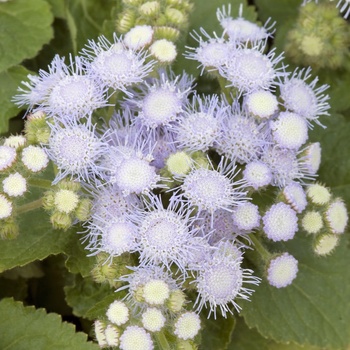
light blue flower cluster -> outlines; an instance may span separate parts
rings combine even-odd
[[[119,280],[127,282],[128,300],[134,301],[135,310],[145,310],[145,300],[139,297],[140,290],[149,282],[163,280],[171,290],[195,290],[194,308],[196,312],[209,307],[209,316],[220,310],[223,316],[240,309],[237,299],[248,299],[252,292],[245,284],[258,285],[260,281],[251,270],[242,266],[244,251],[252,248],[253,231],[259,232],[263,240],[284,241],[292,239],[298,230],[298,219],[307,206],[305,187],[315,179],[321,160],[320,144],[308,142],[308,130],[320,122],[319,117],[328,114],[329,105],[326,84],[317,88],[317,78],[311,80],[311,69],[288,72],[282,63],[283,55],[276,56],[274,50],[267,51],[267,39],[273,35],[273,25],[259,26],[244,19],[241,8],[237,18],[232,18],[230,7],[217,10],[217,16],[224,34],[211,36],[202,29],[203,37],[197,33],[193,35],[198,42],[198,47],[188,48],[187,58],[198,61],[202,71],[220,80],[225,95],[198,95],[193,79],[185,73],[179,75],[148,57],[147,46],[134,48],[115,35],[112,42],[103,37],[89,43],[80,56],[72,58],[67,65],[62,58],[55,56],[47,72],[40,71],[38,76],[31,76],[15,99],[19,105],[29,105],[29,112],[44,112],[51,132],[48,142],[41,145],[58,170],[54,185],[67,177],[80,182],[93,201],[90,220],[86,224],[87,249],[91,255],[108,253],[107,263],[124,254],[133,254],[138,260],[131,273]],[[286,287],[297,275],[297,261],[288,255],[288,259],[279,258],[269,265],[268,280],[274,287]],[[258,192],[262,194],[275,187],[279,194],[275,203],[264,208],[257,206],[251,198]]]

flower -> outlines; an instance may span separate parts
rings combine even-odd
[[[277,288],[283,288],[291,284],[294,279],[296,278],[298,270],[298,262],[293,256],[288,253],[284,253],[270,260],[267,271],[267,277],[269,284]]]
[[[3,187],[4,192],[10,196],[15,197],[22,196],[27,190],[27,182],[25,178],[20,174],[17,172],[13,174],[11,174],[2,181]]]
[[[17,154],[15,148],[6,145],[2,145],[1,147],[0,145],[0,171],[2,171],[8,168],[15,162]]]
[[[13,210],[12,204],[6,197],[5,195],[1,194],[0,195],[0,219],[4,219],[10,217],[12,213],[12,208]]]
[[[107,310],[106,315],[109,321],[118,326],[120,326],[126,323],[129,319],[129,310],[125,303],[121,301],[117,300],[112,303],[109,306]]]
[[[153,42],[149,49],[151,54],[159,61],[162,63],[170,63],[174,61],[177,55],[177,52],[176,47],[174,43],[166,39],[160,39]]]
[[[273,31],[274,23],[268,27],[267,26],[270,20],[269,18],[262,28],[255,23],[247,20],[242,17],[243,13],[243,4],[240,4],[239,9],[239,13],[237,18],[231,18],[231,4],[228,4],[227,11],[225,6],[222,6],[222,9],[218,8],[216,13],[218,21],[219,21],[224,31],[229,37],[232,41],[247,42],[249,41],[254,42],[265,39],[272,36]]]
[[[297,213],[301,213],[306,207],[307,206],[307,202],[306,195],[302,187],[299,183],[293,182],[291,182],[282,189],[282,193],[286,201]]]
[[[47,167],[48,163],[49,163],[49,159],[44,149],[39,146],[33,146],[32,145],[25,147],[22,151],[22,155],[21,159],[26,168],[33,172],[39,172]]]
[[[303,217],[301,221],[301,225],[304,230],[308,233],[315,234],[319,232],[324,227],[322,215],[317,211],[307,211]]]
[[[83,49],[82,54],[85,56],[89,63],[86,68],[87,72],[105,88],[111,88],[115,90],[121,90],[126,93],[128,93],[127,87],[142,82],[145,77],[149,74],[153,67],[154,62],[150,61],[146,64],[147,55],[146,51],[138,51],[134,48],[128,47],[114,32],[113,37],[113,42],[111,42],[104,36],[100,36],[97,41],[90,40],[88,45]],[[130,35],[129,37],[129,45],[130,43]]]
[[[285,241],[289,240],[293,238],[298,229],[298,219],[295,211],[288,205],[284,203],[280,202],[276,204],[273,204],[263,217],[263,228],[265,233],[267,237],[275,242],[280,241]]]
[[[194,312],[185,312],[178,317],[174,325],[175,331],[174,329],[174,334],[181,339],[185,340],[192,339],[196,336],[201,328],[201,324],[200,317]]]
[[[128,326],[124,331],[120,338],[120,350],[154,350],[154,345],[150,335],[144,328],[137,326]]]
[[[88,182],[98,174],[101,170],[97,164],[97,160],[104,154],[107,146],[103,139],[97,136],[95,132],[96,125],[91,124],[90,122],[84,123],[78,123],[74,121],[62,120],[61,123],[57,122],[49,125],[51,129],[51,135],[45,149],[50,158],[57,166],[59,171],[53,183],[56,183],[67,176],[75,176],[79,179],[83,179]]]
[[[338,198],[333,201],[329,203],[327,209],[325,213],[325,220],[327,224],[330,228],[331,232],[335,234],[340,234],[344,233],[346,227],[348,222],[348,215],[346,207],[343,201],[339,198]]]
[[[145,329],[151,332],[158,332],[164,327],[166,320],[166,319],[163,314],[159,309],[152,307],[151,308],[147,308],[145,312],[144,311],[141,317],[142,319],[142,324]]]
[[[152,42],[154,31],[152,27],[147,25],[136,25],[128,32],[125,34],[124,38],[124,42],[127,47],[134,50],[138,50],[142,49],[146,46],[147,46]]]

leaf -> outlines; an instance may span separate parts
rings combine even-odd
[[[315,127],[314,131],[311,133],[310,138],[313,141],[320,141],[322,148],[322,158],[318,180],[325,183],[328,186],[330,186],[335,194],[344,198],[350,203],[350,129],[350,121],[348,121],[341,115],[335,114],[330,117],[322,118],[321,122],[327,126],[327,129],[323,129],[319,127]]]
[[[212,318],[208,319],[202,316],[202,335],[201,344],[205,344],[207,349],[224,350],[228,349],[227,347],[230,342],[232,333],[235,327],[236,320],[233,316],[226,318],[221,317],[223,316],[217,316],[216,320]]]
[[[87,310],[85,314],[85,318],[92,320],[105,316],[108,307],[113,301],[117,300],[121,300],[125,294],[119,292],[117,293],[112,293],[103,298],[102,300],[98,302],[88,310]]]
[[[255,329],[249,329],[242,318],[239,316],[236,320],[236,325],[232,335],[231,342],[226,350],[270,350],[269,344],[273,341],[263,338]]]
[[[9,127],[8,123],[9,119],[17,115],[21,110],[11,101],[12,97],[16,94],[18,87],[23,80],[27,80],[27,75],[31,72],[21,66],[16,66],[10,68],[7,70],[0,73],[0,103],[1,107],[0,112],[0,134],[6,133],[8,131]],[[1,10],[1,4],[0,7]]]
[[[87,311],[95,306],[99,302],[111,294],[115,296],[114,290],[110,288],[109,284],[98,284],[93,281],[92,278],[87,278],[83,279],[81,276],[77,275],[75,277],[74,285],[65,287],[66,299],[68,305],[72,307],[74,315],[81,317],[89,318],[87,315]],[[95,320],[95,317],[92,317],[91,320]]]
[[[0,342],[0,348],[8,350],[28,350],[41,349],[64,350],[68,349],[81,350],[87,350],[100,349],[97,345],[87,341],[87,335],[81,332],[76,333],[73,325],[62,321],[60,316],[53,313],[47,314],[44,309],[35,310],[35,307],[24,307],[22,303],[13,301],[12,299],[3,299],[0,303],[0,331],[1,335]]]
[[[331,256],[321,258],[314,255],[311,250],[311,237],[306,237],[298,234],[293,240],[284,244],[272,245],[280,251],[289,251],[299,262],[299,271],[297,277],[289,287],[278,289],[271,286],[264,279],[251,298],[251,302],[242,302],[242,314],[249,328],[256,327],[261,334],[278,342],[291,342],[301,345],[311,345],[329,349],[344,348],[350,341],[350,286],[349,251],[347,246],[349,239],[347,234],[343,235],[340,245]]]
[[[52,39],[53,35],[53,31],[51,26],[53,21],[53,16],[50,7],[46,1],[42,0],[31,1],[23,0],[18,0],[14,1],[9,1],[4,3],[0,3],[0,72],[20,63],[25,59],[34,57],[42,47]]]

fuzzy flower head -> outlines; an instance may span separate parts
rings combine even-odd
[[[318,81],[317,77],[313,79],[310,83],[305,82],[311,77],[311,67],[307,69],[295,70],[290,78],[285,76],[284,82],[280,84],[281,97],[284,102],[282,103],[286,109],[303,117],[307,120],[309,126],[311,126],[311,122],[313,121],[322,126],[322,125],[318,120],[319,116],[324,115],[329,115],[328,110],[330,106],[328,102],[329,96],[323,93],[330,87],[327,85],[323,85],[317,88],[316,85]]]
[[[308,132],[307,123],[305,119],[299,115],[295,113],[291,112],[281,112],[275,120],[270,122],[270,127],[272,131],[272,135],[274,140],[278,146],[282,148],[298,150],[308,139]]]
[[[193,220],[191,216],[192,211],[182,202],[171,201],[168,207],[165,209],[159,197],[150,197],[150,202],[146,204],[146,210],[138,211],[134,212],[130,219],[138,223],[138,238],[140,257],[140,265],[157,264],[161,263],[169,269],[172,264],[174,264],[184,272],[186,265],[196,250],[200,249],[191,238],[198,230],[192,227]]]
[[[275,84],[275,80],[285,75],[283,68],[277,68],[277,65],[283,58],[282,54],[276,57],[275,56],[275,51],[273,50],[266,54],[264,52],[266,42],[262,41],[252,47],[249,47],[244,45],[239,46],[232,50],[231,57],[219,70],[221,75],[229,81],[228,85],[236,88],[240,93],[249,92],[260,89],[268,90]]]
[[[317,211],[307,211],[303,217],[301,221],[301,226],[307,233],[314,234],[318,233],[324,226],[322,215]]]
[[[174,61],[177,55],[177,52],[175,44],[173,42],[166,39],[160,39],[153,42],[149,49],[152,56],[156,58],[159,62],[164,63],[170,63]]]
[[[26,168],[33,172],[39,172],[45,169],[49,163],[49,159],[45,151],[42,147],[38,146],[33,146],[31,145],[26,147],[22,150],[22,154],[21,159],[23,163]]]
[[[263,148],[267,143],[266,138],[267,136],[263,129],[263,124],[259,124],[242,110],[237,100],[233,103],[231,112],[224,115],[221,126],[222,130],[221,137],[218,138],[216,148],[219,154],[221,154],[230,159],[241,164],[247,163],[253,160],[256,160],[261,153]]]
[[[9,146],[3,145],[1,146],[0,147],[0,171],[2,171],[9,167],[13,164],[16,159],[16,155],[17,155],[15,148]]]
[[[222,157],[215,171],[212,164],[210,168],[193,168],[190,173],[183,178],[183,183],[179,187],[182,193],[176,194],[179,198],[182,194],[186,199],[184,200],[194,206],[198,207],[199,211],[207,211],[212,214],[218,209],[231,210],[232,207],[240,203],[242,199],[245,199],[246,193],[241,189],[245,187],[245,182],[240,180],[234,182],[235,172],[235,167],[232,163],[228,164],[224,157]]]
[[[331,197],[331,193],[330,193],[329,189],[322,185],[317,183],[308,186],[306,190],[307,196],[311,203],[322,206],[326,204],[330,201]]]
[[[221,120],[227,108],[221,105],[217,96],[200,98],[198,95],[193,98],[192,103],[188,105],[178,123],[174,128],[174,131],[176,135],[176,143],[181,147],[193,151],[205,151],[212,147],[217,139],[218,139],[221,132]]]
[[[243,175],[244,179],[247,183],[247,185],[252,187],[256,190],[262,187],[266,186],[270,184],[272,180],[272,173],[269,167],[264,163],[261,161],[258,160],[247,163],[243,172]]]
[[[174,325],[175,331],[174,329],[174,334],[179,338],[185,340],[192,339],[197,335],[201,328],[201,323],[199,315],[194,312],[185,312],[177,319]]]
[[[268,119],[274,115],[278,110],[278,101],[276,97],[273,93],[268,90],[258,90],[250,93],[245,96],[244,104],[247,109],[248,113],[257,118],[261,120]]]
[[[225,318],[227,313],[233,313],[228,304],[232,304],[237,311],[241,309],[234,299],[239,298],[247,300],[253,291],[243,287],[244,282],[249,283],[258,284],[259,279],[251,276],[252,270],[242,269],[240,264],[241,260],[230,254],[221,254],[214,256],[206,261],[202,262],[199,268],[197,277],[194,282],[198,291],[198,295],[195,303],[196,311],[200,312],[205,305],[206,308],[209,303],[209,316],[212,312],[216,319],[216,308],[219,307],[222,314]]]
[[[298,270],[298,262],[293,256],[288,253],[283,253],[283,254],[271,260],[268,267],[267,272],[267,277],[269,284],[277,288],[283,288],[291,284],[294,279],[296,278]]]
[[[199,46],[195,48],[187,47],[187,49],[192,50],[185,53],[185,57],[188,59],[198,61],[201,68],[201,74],[203,74],[204,70],[211,71],[216,70],[223,66],[229,58],[232,47],[231,43],[227,43],[223,37],[218,37],[214,32],[214,37],[212,37],[202,28],[199,29],[205,38],[204,40],[201,35],[196,32],[191,33],[192,38],[198,42]]]
[[[309,143],[301,152],[300,155],[304,165],[309,173],[312,175],[316,175],[316,174],[319,169],[321,162],[321,147],[319,142]]]
[[[134,27],[131,30],[125,34],[124,41],[125,45],[129,48],[134,50],[138,50],[142,49],[147,46],[152,42],[154,31],[152,27],[147,25],[138,25]]]
[[[4,142],[4,146],[8,146],[16,149],[20,147],[25,145],[26,141],[27,141],[25,136],[21,135],[12,135],[8,137],[7,137]]]
[[[160,79],[153,79],[141,86],[141,93],[137,94],[132,100],[130,99],[126,101],[132,108],[138,111],[137,119],[142,125],[148,129],[154,129],[160,126],[166,126],[175,121],[183,110],[187,97],[191,90],[192,80],[186,74],[176,76],[172,71],[168,74],[164,71],[160,71]]]
[[[17,172],[13,174],[11,174],[2,181],[3,187],[4,192],[10,196],[15,197],[21,196],[26,192],[27,188],[27,182],[25,178],[20,174]]]
[[[275,242],[281,241],[285,241],[289,240],[293,238],[298,229],[298,219],[295,211],[288,205],[284,203],[280,202],[276,204],[273,204],[270,208],[265,214],[263,218],[263,228],[265,233],[267,237]]]
[[[106,145],[95,133],[95,126],[89,123],[85,124],[81,124],[66,121],[62,123],[49,124],[51,129],[51,135],[46,150],[51,160],[57,165],[59,172],[54,182],[56,183],[67,176],[75,176],[88,182],[91,176],[94,177],[100,172],[96,162],[105,151]]]
[[[83,50],[83,54],[87,57],[89,64],[86,70],[106,88],[111,88],[115,90],[120,90],[127,92],[126,88],[134,84],[142,82],[145,77],[149,74],[152,69],[154,62],[146,63],[147,54],[143,51],[137,51],[133,48],[127,47],[123,40],[117,37],[114,32],[113,41],[112,43],[104,36],[99,37],[97,42],[90,40],[88,46]]]
[[[235,208],[232,214],[234,223],[239,230],[246,231],[250,231],[256,228],[260,225],[260,218],[261,218],[259,213],[258,206],[254,204],[249,202],[244,202],[246,203],[242,203]]]
[[[49,73],[39,71],[40,76],[36,81],[31,84],[30,88],[35,91],[38,96],[32,101],[30,101],[30,92],[24,93],[16,97],[19,105],[24,104],[37,105],[36,110],[44,111],[49,116],[68,116],[72,119],[79,119],[91,114],[95,109],[103,107],[107,105],[106,94],[106,90],[95,82],[91,76],[85,73],[85,63],[80,57],[76,57],[74,62],[70,56],[70,64],[66,65],[60,57],[56,55],[49,67]]]
[[[240,4],[239,9],[239,13],[237,18],[231,18],[231,3],[227,7],[223,6],[222,9],[217,9],[217,18],[225,32],[231,40],[241,42],[249,42],[247,41],[255,42],[266,39],[271,36],[271,32],[273,28],[274,23],[268,27],[269,19],[263,28],[259,26],[255,23],[247,20],[243,17],[243,4]]]
[[[307,201],[305,192],[301,185],[300,184],[295,182],[291,182],[283,188],[282,192],[283,196],[288,204],[298,213],[300,213],[305,209],[307,205]]]
[[[145,329],[151,332],[158,332],[164,327],[166,320],[161,310],[157,309],[158,308],[150,307],[152,308],[147,308],[145,312],[142,315],[142,324]]]
[[[325,233],[327,234],[322,234],[317,237],[316,238],[313,247],[315,253],[320,256],[324,256],[328,255],[334,251],[340,240],[340,236],[336,234],[329,234]]]
[[[127,306],[124,302],[117,300],[112,303],[109,306],[107,310],[106,315],[109,321],[118,326],[125,324],[129,319],[129,310]]]
[[[124,331],[120,338],[120,350],[154,350],[154,345],[152,339],[150,335],[144,328],[137,326],[128,326]]]

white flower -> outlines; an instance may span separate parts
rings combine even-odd
[[[282,191],[285,198],[289,205],[298,213],[300,213],[306,208],[307,204],[306,195],[302,187],[299,183],[293,182],[290,183],[284,187]]]
[[[139,50],[150,44],[152,41],[154,32],[152,27],[148,25],[136,25],[135,27],[131,28],[131,30],[125,34],[124,41],[125,45],[130,48],[134,50]]]
[[[129,310],[125,303],[121,301],[117,300],[115,301],[109,305],[106,315],[109,321],[118,326],[120,326],[126,323],[129,319]]]
[[[263,27],[258,26],[256,23],[248,21],[242,17],[243,13],[243,4],[240,4],[239,9],[239,15],[236,19],[231,17],[231,4],[229,4],[227,8],[223,5],[222,9],[217,9],[217,18],[225,32],[227,33],[231,40],[233,40],[245,42],[250,41],[255,42],[261,40],[266,39],[272,35],[268,32],[274,27],[274,23],[268,27],[267,27],[269,19]]]
[[[271,260],[268,267],[267,273],[267,277],[269,284],[277,288],[283,288],[291,284],[296,277],[298,270],[298,262],[293,256],[288,253],[283,253],[283,254]]]
[[[263,228],[265,233],[268,238],[276,242],[279,241],[285,241],[289,240],[293,238],[298,229],[298,219],[295,211],[288,205],[284,203],[280,202],[276,204],[273,204],[270,208],[265,214],[263,218]]]
[[[297,150],[305,143],[308,138],[308,131],[307,124],[304,118],[295,113],[289,112],[281,112],[276,120],[270,122],[270,127],[272,131],[272,135],[277,144],[282,148],[293,149]]]
[[[170,295],[170,289],[168,285],[165,281],[161,280],[152,279],[145,284],[143,288],[143,296],[145,300],[145,302],[149,304],[150,305],[163,305]]]
[[[25,145],[26,141],[26,137],[22,135],[12,135],[8,137],[7,137],[4,142],[4,146],[7,146],[12,147],[16,149],[21,146]]]
[[[141,327],[137,326],[128,326],[123,333],[120,338],[120,350],[153,350],[154,348],[153,342],[149,333],[145,331],[145,329]]]
[[[324,226],[322,216],[318,211],[309,211],[307,212],[306,212],[301,221],[301,225],[304,230],[308,233],[314,234],[319,232]]]
[[[142,315],[142,324],[145,329],[151,332],[158,332],[162,329],[165,324],[166,319],[163,314],[159,309],[155,308],[147,308],[145,312]]]
[[[119,39],[114,32],[112,43],[105,36],[100,36],[97,41],[90,40],[88,45],[83,51],[89,62],[87,66],[87,72],[97,79],[105,88],[111,88],[115,90],[120,90],[127,92],[126,88],[134,84],[142,82],[145,77],[149,74],[153,67],[154,62],[153,61],[146,63],[146,58],[148,57],[145,51],[137,51],[133,48],[128,48],[124,42],[120,39]],[[129,43],[131,41],[129,37]]]
[[[311,69],[310,67],[305,70],[301,69],[299,72],[297,68],[293,73],[291,78],[285,77],[284,82],[280,84],[281,97],[283,101],[283,104],[287,110],[298,114],[306,119],[311,128],[311,122],[313,121],[322,126],[322,125],[318,120],[319,116],[324,115],[330,115],[327,111],[330,107],[327,101],[329,100],[329,96],[324,94],[324,91],[328,89],[329,85],[323,85],[317,88],[316,85],[318,81],[317,77],[308,84],[306,82],[311,76]]]
[[[159,61],[162,63],[170,63],[174,61],[177,55],[177,52],[176,47],[174,43],[168,40],[164,39],[160,39],[153,42],[149,49],[151,54]]]
[[[174,334],[181,339],[185,340],[192,339],[196,336],[201,328],[201,324],[200,317],[194,312],[185,312],[177,319],[174,326],[175,330],[174,329]]]
[[[4,192],[10,196],[16,197],[21,196],[26,192],[27,188],[27,182],[25,178],[20,174],[17,172],[13,174],[11,174],[3,180],[3,188]]]
[[[272,174],[270,168],[264,163],[260,161],[254,161],[247,163],[243,172],[244,179],[246,180],[247,184],[247,185],[251,186],[256,190],[261,187],[262,187],[266,186],[270,184],[272,180]]]
[[[28,146],[22,150],[22,157],[21,159],[26,168],[27,168],[33,172],[38,172],[46,168],[48,164],[49,160],[49,159],[43,148],[39,146],[35,146],[29,145],[31,146]]]
[[[62,189],[55,193],[54,202],[56,209],[61,212],[68,214],[74,211],[77,207],[79,202],[79,198],[78,194],[73,191],[69,190]]]
[[[263,119],[267,119],[273,116],[277,112],[278,108],[278,102],[276,96],[271,92],[267,90],[258,90],[250,93],[245,96],[244,103],[249,113],[255,117]]]
[[[317,184],[312,184],[308,186],[306,191],[308,199],[314,204],[318,205],[322,205],[326,204],[330,201],[331,197],[331,194],[329,190],[324,186],[316,183]]]
[[[14,163],[17,154],[15,149],[12,147],[5,145],[1,146],[0,147],[0,171],[4,170],[9,167]]]
[[[258,208],[255,204],[248,202],[244,203],[242,203],[235,208],[232,214],[234,222],[234,223],[240,231],[241,230],[250,231],[259,226],[260,222],[260,217]]]

